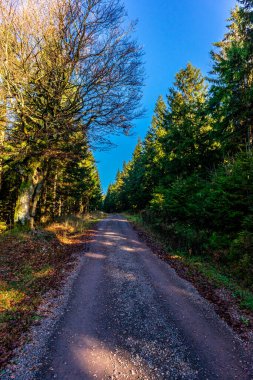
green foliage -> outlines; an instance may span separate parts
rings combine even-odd
[[[164,234],[161,230],[155,228],[150,222],[148,224],[145,220],[144,212],[136,214],[130,213],[126,213],[125,216],[148,236],[151,236],[151,240],[158,243],[158,246],[162,246],[164,251],[167,251],[169,256],[174,260],[179,260],[184,263],[185,266],[189,268],[189,272],[195,273],[196,271],[201,274],[215,285],[218,287],[223,287],[231,291],[233,296],[239,300],[240,307],[244,309],[253,310],[253,292],[244,287],[247,283],[243,284],[240,277],[238,282],[238,279],[235,273],[231,275],[231,268],[227,265],[213,260],[212,257],[205,255],[197,255],[193,252],[182,249],[176,249],[171,257],[172,248],[168,236]]]
[[[169,89],[168,99],[168,110],[165,121],[165,128],[166,132],[161,140],[163,145],[164,154],[161,160],[161,164],[163,168],[165,177],[164,183],[172,182],[180,177],[185,177],[195,172],[202,173],[213,165],[215,161],[214,157],[219,146],[217,142],[211,139],[213,127],[213,121],[208,112],[207,105],[207,86],[201,72],[189,63],[186,68],[180,71],[176,76],[176,80],[173,87]]]
[[[29,224],[32,230],[40,220],[47,221],[56,217],[73,213],[84,213],[101,206],[102,197],[99,178],[90,146],[99,147],[106,142],[111,143],[103,137],[119,132],[127,133],[133,125],[133,120],[142,114],[140,107],[143,81],[142,58],[142,50],[131,36],[132,28],[125,28],[125,13],[123,5],[117,1],[108,2],[103,0],[79,2],[72,0],[46,2],[42,0],[31,2],[15,0],[1,2],[0,13],[1,24],[0,31],[0,180],[0,220],[12,227],[14,223]]]
[[[233,240],[230,246],[229,260],[233,263],[233,269],[237,276],[239,278],[246,284],[250,286],[252,285],[253,271],[253,254],[252,256],[253,248],[253,234],[247,231],[243,231],[238,233],[237,237]]]
[[[0,234],[5,231],[6,231],[7,227],[7,226],[5,222],[0,222]]]
[[[223,150],[233,154],[239,151],[252,149],[252,133],[253,117],[252,112],[253,90],[252,61],[253,47],[252,24],[253,20],[252,15],[252,11],[246,7],[237,7],[231,12],[230,23],[228,27],[228,31],[223,41],[215,44],[217,49],[212,52],[213,64],[213,74],[215,74],[211,91],[212,97],[211,102],[212,110],[215,114],[217,124],[216,128],[223,141]]]
[[[177,73],[174,84],[169,90],[166,103],[160,96],[157,102],[152,123],[142,144],[139,142],[132,159],[119,174],[115,184],[111,185],[105,200],[105,207],[110,203],[109,211],[118,210],[142,211],[143,220],[163,236],[169,246],[175,250],[180,249],[191,255],[198,255],[224,265],[247,286],[253,286],[253,159],[252,151],[253,135],[253,67],[252,63],[253,45],[253,13],[251,1],[241,0],[242,7],[236,7],[231,13],[227,32],[223,40],[215,45],[215,50],[211,53],[213,62],[211,85],[209,90],[200,70],[189,64]]]

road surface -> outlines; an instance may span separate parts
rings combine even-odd
[[[201,297],[192,285],[179,277],[169,265],[159,259],[139,238],[129,223],[121,215],[113,215],[100,222],[84,261],[81,271],[74,285],[68,306],[49,345],[43,368],[38,377],[39,380],[56,379],[64,380],[115,379],[171,379],[221,379],[234,380],[253,379],[246,356],[240,343],[227,326],[215,313],[209,303]]]

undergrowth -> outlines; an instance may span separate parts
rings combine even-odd
[[[249,289],[241,286],[237,278],[229,272],[229,267],[222,263],[216,263],[212,261],[211,257],[207,256],[194,255],[194,253],[186,252],[182,250],[178,250],[173,252],[171,248],[168,244],[165,237],[145,222],[143,220],[140,214],[136,214],[126,213],[125,215],[128,219],[130,221],[143,229],[150,234],[161,243],[168,255],[174,259],[183,262],[190,269],[194,269],[218,287],[223,287],[231,291],[233,295],[239,302],[241,308],[253,311],[253,292]]]
[[[103,217],[103,213],[93,213],[84,217],[72,216],[59,220],[43,228],[39,228],[34,231],[31,231],[25,227],[19,226],[9,231],[4,231],[0,236],[0,265],[1,269],[0,276],[0,338],[1,342],[0,353],[0,366],[4,366],[8,362],[13,350],[19,343],[22,335],[32,323],[40,320],[40,316],[36,312],[37,309],[47,291],[57,288],[66,274],[66,269],[74,265],[74,258],[73,253],[80,251],[80,246],[87,242],[89,236],[92,232],[92,227]]]

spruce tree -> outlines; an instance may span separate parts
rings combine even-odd
[[[211,93],[212,97],[211,104],[212,110],[217,120],[218,129],[225,153],[233,154],[239,151],[250,151],[252,147],[253,133],[252,129],[253,125],[253,111],[252,107],[253,97],[253,63],[252,59],[253,51],[253,38],[252,29],[253,25],[252,8],[249,1],[243,1],[244,7],[237,7],[231,12],[230,23],[226,35],[222,41],[214,44],[217,49],[212,51],[213,67],[213,73]]]
[[[179,71],[176,76],[176,80],[173,87],[169,89],[169,93],[167,97],[168,105],[168,111],[166,116],[165,125],[166,133],[161,139],[164,149],[164,155],[162,160],[163,170],[165,177],[163,183],[168,184],[180,177],[184,177],[196,171],[205,172],[212,164],[212,157],[217,147],[215,142],[211,140],[212,124],[212,119],[207,111],[207,100],[208,96],[207,87],[205,80],[199,69],[195,68],[192,64],[188,64],[186,68]]]

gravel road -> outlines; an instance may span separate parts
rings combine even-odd
[[[229,328],[215,313],[211,305],[201,297],[192,285],[179,277],[169,265],[159,259],[145,244],[140,241],[132,227],[122,216],[114,215],[100,222],[84,261],[81,271],[74,284],[67,308],[50,342],[42,370],[38,376],[39,380],[58,379],[62,380],[115,379],[220,379],[234,380],[253,379],[253,375],[250,369],[251,363],[247,362],[247,356],[240,341]]]

